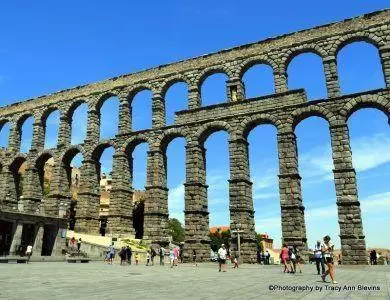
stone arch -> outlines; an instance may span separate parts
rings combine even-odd
[[[82,99],[77,99],[73,101],[69,107],[68,107],[65,115],[71,120],[73,116],[74,112],[80,105],[85,104],[87,105],[89,111],[90,107],[90,105],[86,100]]]
[[[42,195],[42,197],[45,193],[45,184],[44,179],[45,173],[45,164],[49,161],[47,160],[51,159],[55,160],[55,154],[53,151],[49,150],[44,150],[38,154],[36,159],[34,165],[38,173],[39,182],[40,184],[40,188]]]
[[[349,100],[342,108],[340,113],[346,122],[352,114],[358,110],[364,108],[374,108],[379,110],[383,112],[386,116],[390,117],[390,103],[387,99],[382,96],[378,95],[379,96],[363,96]]]
[[[242,137],[247,138],[251,130],[258,126],[259,125],[265,124],[269,124],[275,126],[278,131],[281,126],[281,123],[279,119],[269,114],[257,114],[245,118],[240,122],[236,132],[236,136],[238,137]]]
[[[19,171],[23,164],[27,163],[27,155],[21,153],[14,157],[10,163],[8,168],[12,175],[12,182],[9,183],[10,184],[12,183],[12,187],[13,191],[10,190],[11,193],[15,200],[19,200],[23,193],[22,177]]]
[[[149,83],[143,83],[141,84],[135,85],[130,89],[129,90],[127,99],[128,98],[130,102],[131,105],[135,96],[140,92],[147,90],[151,91],[153,95],[154,90],[152,85]]]
[[[200,90],[202,86],[202,85],[207,77],[208,77],[215,74],[220,73],[226,74],[229,79],[231,79],[234,75],[232,71],[228,68],[224,66],[218,65],[220,66],[216,66],[210,67],[205,69],[199,74],[197,82],[197,86]]]
[[[2,139],[0,142],[2,146],[4,142],[4,149],[8,148],[9,146],[10,140],[10,136],[12,128],[14,125],[11,120],[10,120],[7,118],[0,120],[0,139],[3,137],[2,134],[8,135],[7,139],[6,139],[3,141]],[[8,124],[9,124],[8,132],[9,133],[4,133],[3,131],[4,129],[5,131],[4,126]],[[0,147],[1,149],[1,145]]]
[[[84,149],[81,145],[74,145],[70,147],[62,152],[59,158],[60,161],[67,165],[70,165],[71,162],[74,157],[79,153],[85,158],[86,157],[86,153]]]
[[[385,43],[381,38],[376,35],[372,33],[368,33],[364,32],[362,33],[348,34],[343,36],[339,38],[338,42],[335,42],[332,46],[330,53],[332,56],[337,57],[337,56],[341,49],[348,45],[349,44],[356,42],[365,42],[374,46],[379,50],[380,47],[385,45]]]
[[[32,117],[34,120],[35,122],[35,117],[33,113],[24,113],[23,115],[19,117],[16,121],[17,127],[18,125],[18,130],[21,130],[21,128],[24,123],[28,118]]]
[[[146,143],[151,146],[151,142],[148,136],[144,134],[140,134],[129,138],[122,146],[118,151],[127,155],[131,155],[136,147],[140,144],[145,143]]]
[[[95,105],[95,107],[96,111],[100,111],[102,107],[106,100],[110,99],[112,97],[117,97],[119,100],[120,96],[114,92],[110,91],[103,94],[103,95],[99,97]]]
[[[156,144],[158,144],[160,150],[164,152],[165,153],[170,142],[179,137],[183,138],[187,141],[186,133],[184,129],[182,128],[171,128],[166,131],[156,140]]]
[[[268,57],[262,56],[258,56],[256,57],[252,57],[247,59],[240,64],[240,70],[238,71],[238,75],[241,81],[243,77],[246,71],[247,71],[252,67],[256,65],[264,65],[268,66],[272,68],[273,72],[277,69],[277,65],[273,60]]]
[[[222,130],[227,132],[231,140],[235,140],[235,135],[230,124],[224,121],[216,121],[202,125],[196,132],[197,141],[199,145],[203,145],[209,136],[215,132]]]
[[[60,113],[60,114],[62,113],[61,109],[57,106],[52,106],[48,108],[42,113],[42,114],[40,119],[42,124],[46,124],[47,119],[50,115],[52,113],[58,110]]]
[[[293,48],[286,50],[285,54],[284,67],[284,71],[287,72],[288,67],[293,59],[299,56],[299,55],[309,53],[314,54],[318,56],[323,60],[327,56],[327,52],[323,49],[315,45],[308,45],[304,46],[301,46]]]
[[[328,122],[329,126],[334,125],[336,125],[336,116],[330,111],[324,107],[318,106],[311,106],[303,108],[299,108],[293,111],[284,126],[282,131],[289,132],[294,132],[297,125],[302,121],[310,117],[314,116],[322,118]]]
[[[91,149],[92,149],[90,155],[87,156],[91,157],[95,162],[98,162],[102,154],[106,149],[111,147],[115,149],[116,149],[116,146],[114,141],[110,140],[104,140],[106,141],[101,141],[101,142],[94,145]]]
[[[54,151],[50,149],[44,149],[43,151],[39,152],[36,156],[35,162],[35,166],[38,166],[41,161],[48,157],[50,157],[55,158],[56,156]]]
[[[166,79],[160,90],[160,92],[161,96],[165,99],[166,94],[170,87],[171,88],[174,84],[179,83],[183,83],[187,84],[188,88],[190,86],[190,82],[188,78],[183,74],[179,74],[174,76],[173,76]]]

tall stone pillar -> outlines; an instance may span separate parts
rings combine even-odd
[[[152,149],[148,151],[147,174],[147,181],[144,214],[144,239],[149,240],[152,244],[167,245],[169,236],[168,227],[168,190],[166,186],[166,158],[164,153],[158,149]]]
[[[63,114],[60,118],[59,130],[58,135],[58,146],[57,148],[61,149],[65,149],[69,147],[71,144],[71,121],[68,116],[64,115]]]
[[[71,167],[67,166],[61,161],[57,161],[53,168],[51,184],[50,185],[50,191],[45,202],[45,213],[52,216],[59,217],[59,210],[60,206],[70,208],[71,198],[70,190],[71,174]]]
[[[11,152],[20,152],[21,142],[21,133],[20,128],[16,122],[15,121],[12,125],[10,132],[9,141],[9,145],[8,150]]]
[[[287,75],[288,77],[286,70],[283,69],[285,68],[280,68],[276,70],[274,70],[274,74],[275,88],[275,93],[282,93],[288,91],[287,80]]]
[[[386,86],[386,88],[390,89],[390,45],[386,45],[379,48],[379,52],[381,59],[381,63],[385,80]]]
[[[40,122],[40,120],[36,120],[36,121],[33,125],[33,134],[31,147],[31,151],[36,152],[36,153],[43,150],[44,149],[45,139],[45,125]]]
[[[25,173],[25,178],[23,182],[23,197],[22,199],[24,211],[30,213],[38,213],[42,212],[43,207],[41,207],[43,196],[41,184],[38,170],[35,165],[28,164]]]
[[[193,109],[200,108],[201,106],[201,101],[200,88],[195,85],[190,85],[188,91],[188,109]]]
[[[100,169],[95,161],[90,159],[85,159],[81,168],[81,177],[80,188],[78,194],[77,206],[76,211],[76,218],[75,231],[80,232],[95,234],[99,234],[99,218],[100,196],[100,184],[98,178],[99,178],[98,174],[100,174]]]
[[[325,75],[327,90],[328,98],[332,98],[340,96],[340,89],[338,77],[337,65],[337,61],[336,57],[332,56],[331,56],[324,58],[323,61]]]
[[[349,132],[347,124],[343,123],[336,126],[331,126],[330,129],[334,170],[334,175],[340,231],[341,246],[344,264],[367,264],[365,238],[363,231],[360,206],[357,189],[355,171],[352,164],[352,154],[350,146]]]
[[[119,134],[125,134],[131,132],[132,128],[132,110],[130,102],[127,96],[127,94],[120,95],[119,119]]]
[[[54,228],[55,240],[53,247],[51,256],[57,256],[61,257],[62,255],[62,250],[66,248],[66,225],[64,224],[60,224],[60,226],[57,226]]]
[[[256,261],[257,243],[255,230],[254,213],[252,195],[252,183],[250,180],[249,169],[248,142],[242,137],[229,141],[230,165],[229,196],[230,200],[230,226],[232,231],[237,230],[241,231],[240,236],[241,239],[240,252],[241,259],[245,262],[249,262]],[[237,233],[233,233],[232,237],[237,239]],[[233,246],[238,251],[238,246],[237,244]]]
[[[97,110],[93,108],[94,109],[91,108],[88,113],[88,119],[87,132],[86,143],[90,142],[91,143],[97,142],[99,141],[100,133],[100,114]]]
[[[130,235],[134,237],[135,233],[133,226],[133,202],[132,204],[133,193],[130,181],[130,177],[131,171],[128,158],[125,154],[115,154],[113,157],[113,170],[112,181],[113,183],[110,195],[110,205],[108,219],[108,224],[107,233],[112,234],[118,234],[122,236],[128,236]]]
[[[42,224],[37,224],[36,228],[36,232],[34,241],[33,248],[32,256],[41,256],[42,252],[43,241],[44,235],[44,225]]]
[[[228,103],[229,102],[234,102],[241,101],[245,99],[245,88],[244,84],[241,79],[238,76],[237,78],[233,78],[229,80],[226,82],[227,86]]]
[[[279,170],[279,189],[281,204],[282,235],[283,243],[290,245],[296,245],[299,249],[303,250],[307,249],[306,229],[304,215],[304,208],[302,204],[301,187],[301,178],[298,171],[298,163],[296,139],[294,132],[278,133]]]
[[[155,128],[161,127],[165,126],[165,101],[161,94],[154,94],[152,100],[152,127]]]
[[[14,175],[8,168],[3,170],[3,177],[5,181],[4,184],[5,187],[4,194],[3,209],[7,210],[11,210],[15,211],[18,210],[18,200],[19,194],[18,196],[16,188],[17,189]]]
[[[209,261],[210,257],[209,217],[207,195],[206,175],[205,162],[205,148],[195,143],[188,143],[186,147],[186,183],[184,184],[185,188],[185,247],[184,254],[186,259],[191,259],[191,256],[194,249],[196,250],[197,258],[201,261]]]
[[[12,256],[16,255],[19,245],[20,247],[22,236],[23,228],[23,224],[18,222],[15,222],[13,225],[13,237],[10,248],[9,255]]]

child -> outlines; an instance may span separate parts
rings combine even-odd
[[[139,259],[139,253],[137,253],[139,252],[135,253],[135,259],[136,265],[138,265]]]

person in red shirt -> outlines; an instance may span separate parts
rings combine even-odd
[[[284,266],[284,270],[283,272],[285,273],[287,269],[287,273],[290,273],[289,266],[288,268],[289,258],[289,251],[287,246],[288,245],[284,243],[280,255],[281,262]]]

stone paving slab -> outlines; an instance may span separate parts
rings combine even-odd
[[[322,282],[320,277],[315,274],[314,265],[304,265],[303,274],[283,274],[279,266],[244,265],[238,270],[228,269],[227,273],[218,273],[216,264],[202,264],[198,267],[186,264],[173,268],[156,266],[148,267],[143,265],[135,266],[108,265],[98,262],[86,264],[71,264],[55,262],[49,263],[31,263],[27,265],[0,265],[0,299],[156,299],[176,298],[185,299],[306,299],[390,299],[390,266],[336,267],[337,285]],[[358,291],[359,285],[366,287],[378,287],[380,291]],[[351,289],[338,291],[329,289],[337,287]],[[292,290],[306,287],[307,290]]]

